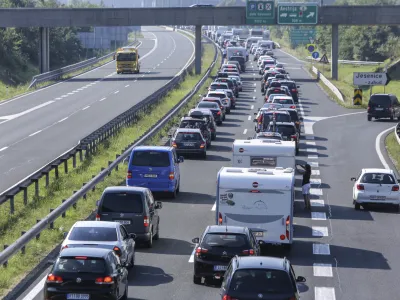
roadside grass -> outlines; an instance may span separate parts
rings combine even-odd
[[[130,32],[128,35],[128,40],[129,42],[133,42],[135,40],[135,36],[137,40],[139,38],[144,38],[144,36],[142,32],[138,31],[137,31],[135,35],[135,32]]]
[[[0,246],[9,245],[21,236],[22,232],[30,229],[38,220],[43,218],[53,209],[60,205],[63,199],[70,197],[74,191],[79,190],[83,184],[91,180],[92,176],[98,174],[102,167],[106,167],[125,147],[137,139],[160,119],[186,95],[201,78],[213,60],[215,48],[211,45],[204,45],[204,50],[202,58],[202,75],[189,74],[184,81],[180,84],[178,88],[171,91],[159,104],[149,108],[151,112],[151,119],[144,115],[137,123],[130,127],[123,128],[117,136],[109,140],[99,147],[96,153],[82,162],[77,161],[77,168],[72,169],[72,162],[69,162],[69,174],[63,174],[63,168],[60,168],[59,179],[54,180],[54,171],[52,172],[49,187],[45,188],[45,181],[43,177],[40,181],[40,196],[35,198],[33,185],[28,188],[28,194],[29,204],[25,207],[21,193],[15,197],[15,215],[9,215],[9,203],[0,206]],[[102,182],[97,185],[96,190],[88,194],[86,198],[78,200],[76,209],[72,208],[67,211],[65,218],[58,218],[54,223],[54,229],[42,231],[38,240],[32,240],[26,247],[25,254],[14,255],[9,261],[7,267],[0,267],[0,299],[30,272],[57,245],[63,240],[63,232],[67,232],[76,221],[85,219],[95,210],[95,204],[105,187],[123,184],[127,170],[126,165],[121,164],[118,171],[115,171]],[[149,142],[154,141],[170,129],[165,128]],[[185,110],[189,107],[192,103],[185,106]],[[199,100],[194,96],[192,101]],[[171,120],[168,124],[173,124]]]
[[[393,131],[386,137],[385,142],[386,150],[387,150],[390,157],[396,168],[400,173],[400,146],[396,138],[394,131]]]

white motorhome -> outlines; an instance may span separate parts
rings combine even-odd
[[[244,168],[222,167],[218,174],[217,181],[216,204],[216,224],[221,225],[243,226],[250,228],[260,243],[283,245],[289,249],[293,241],[293,233],[294,187],[295,182],[294,169],[290,168],[285,169],[283,168],[265,169],[261,168]]]
[[[290,168],[295,168],[296,143],[292,141],[282,141],[263,139],[254,139],[250,140],[235,140],[232,147],[233,149],[232,167],[249,168],[273,168],[277,167]]]
[[[254,43],[259,42],[257,41],[264,39],[261,37],[249,37],[248,39],[247,37],[246,43],[246,47],[247,49],[251,47],[250,46]]]

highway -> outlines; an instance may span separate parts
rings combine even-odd
[[[0,179],[0,193],[13,185],[75,146],[83,138],[135,104],[139,102],[163,86],[185,67],[194,54],[194,46],[192,41],[186,36],[176,32],[167,31],[157,27],[145,27],[144,37],[141,41],[139,52],[141,56],[141,73],[117,75],[114,61],[96,69],[66,81],[11,100],[0,102]]]
[[[367,122],[365,111],[345,109],[332,101],[302,67],[302,62],[277,49],[278,61],[285,63],[291,77],[301,86],[300,110],[305,118],[298,162],[309,162],[312,167],[312,212],[304,211],[300,188],[296,188],[295,219],[295,241],[291,251],[286,253],[277,249],[267,249],[263,255],[287,255],[291,261],[297,276],[305,276],[308,281],[300,286],[301,299],[309,300],[398,299],[400,289],[397,285],[400,263],[397,256],[399,245],[398,214],[388,209],[379,209],[372,211],[355,211],[352,202],[352,184],[349,177],[356,176],[364,167],[383,167],[375,148],[376,137],[382,131],[394,125],[390,122]],[[182,300],[190,299],[209,300],[220,299],[218,286],[194,285],[192,281],[193,269],[193,246],[190,239],[200,236],[206,226],[215,223],[214,209],[217,172],[220,168],[231,164],[231,147],[233,140],[246,138],[254,134],[253,114],[262,104],[259,83],[259,75],[251,63],[243,76],[244,88],[238,100],[237,106],[218,130],[217,137],[205,161],[187,158],[181,166],[181,192],[175,200],[163,199],[163,208],[160,212],[161,236],[151,249],[137,248],[136,265],[130,275],[129,300],[153,299]],[[41,280],[43,274],[18,300],[43,299]],[[297,175],[296,186],[300,186],[301,175]]]

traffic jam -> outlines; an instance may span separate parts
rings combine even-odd
[[[164,195],[174,200],[180,192],[181,174],[180,166],[188,156],[207,161],[207,152],[218,137],[218,129],[223,126],[227,115],[236,109],[237,99],[243,91],[242,77],[250,60],[256,62],[260,79],[260,92],[265,101],[253,116],[254,134],[246,139],[237,139],[233,141],[231,162],[220,169],[216,177],[216,192],[215,223],[206,227],[201,235],[192,239],[194,245],[193,284],[198,285],[209,282],[221,283],[220,300],[285,299],[300,299],[299,284],[306,282],[306,278],[297,275],[289,259],[262,255],[264,247],[271,245],[278,246],[284,252],[290,250],[293,243],[296,157],[299,153],[302,119],[298,110],[300,88],[274,54],[275,44],[262,32],[258,35],[250,30],[246,37],[223,27],[206,32],[222,49],[224,61],[216,77],[198,103],[182,117],[173,134],[169,135],[169,146],[138,146],[133,149],[128,161],[128,169],[125,186],[106,187],[97,204],[95,221],[77,221],[65,236],[58,256],[48,275],[44,289],[45,299],[89,300],[94,299],[128,299],[128,274],[135,266],[135,251],[139,244],[151,249],[160,237],[160,212],[163,203],[155,200],[155,193]],[[354,181],[354,203],[356,210],[366,202],[375,200],[369,196],[373,188],[386,189],[394,202],[399,203],[399,186],[392,171],[365,169]],[[302,185],[305,203],[308,208],[311,169],[305,165]]]

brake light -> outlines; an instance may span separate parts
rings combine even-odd
[[[219,220],[219,225],[221,225],[223,221],[222,215],[223,214],[219,213],[219,218],[218,222]]]
[[[293,105],[289,107],[292,109],[296,109],[296,107],[297,106]]]
[[[297,136],[296,135],[292,135],[291,138],[291,139],[296,140],[297,140]]]
[[[176,148],[177,146],[176,142],[172,142],[172,147]]]
[[[360,184],[357,184],[357,190],[364,190],[364,185]]]
[[[113,248],[113,251],[115,251],[118,257],[119,255],[120,257],[121,252],[120,248],[116,246]]]
[[[286,220],[286,237],[289,241],[290,239],[290,216],[288,216]]]
[[[61,250],[68,248],[68,245],[66,245],[62,247]]]
[[[221,111],[219,111],[218,110],[217,115],[221,115]]]
[[[243,250],[243,255],[250,255],[250,256],[254,255],[254,250],[252,249],[248,249],[250,250]]]
[[[175,178],[174,172],[170,172],[169,175],[169,179],[172,180]]]
[[[102,277],[96,278],[95,283],[96,284],[101,284],[99,285],[106,284],[113,284],[114,282],[113,278],[109,276],[105,276],[107,277]]]
[[[221,111],[223,108],[223,106],[220,106]]]
[[[85,260],[88,258],[85,256],[78,256],[76,257],[75,258],[75,259],[80,260]]]
[[[144,227],[148,227],[149,225],[149,218],[146,216],[144,216]]]
[[[63,281],[62,277],[51,274],[50,273],[47,277],[47,283],[62,283]]]
[[[206,144],[205,143],[201,143],[200,148],[204,148]]]
[[[127,179],[131,179],[132,177],[132,173],[133,172],[129,171],[127,173]]]
[[[396,185],[392,187],[392,191],[399,191],[399,187],[400,186]]]
[[[290,297],[289,300],[296,300],[296,297]]]
[[[295,89],[290,90],[293,92],[297,92],[297,90]]]
[[[228,295],[224,295],[223,299],[221,300],[239,300],[236,298],[234,298]]]
[[[203,252],[203,254],[208,252],[208,249],[200,248],[202,247],[197,247],[196,250],[196,255],[197,257],[201,255]]]
[[[100,221],[100,216],[101,218],[100,214],[96,214],[96,218],[95,219],[96,221]]]

